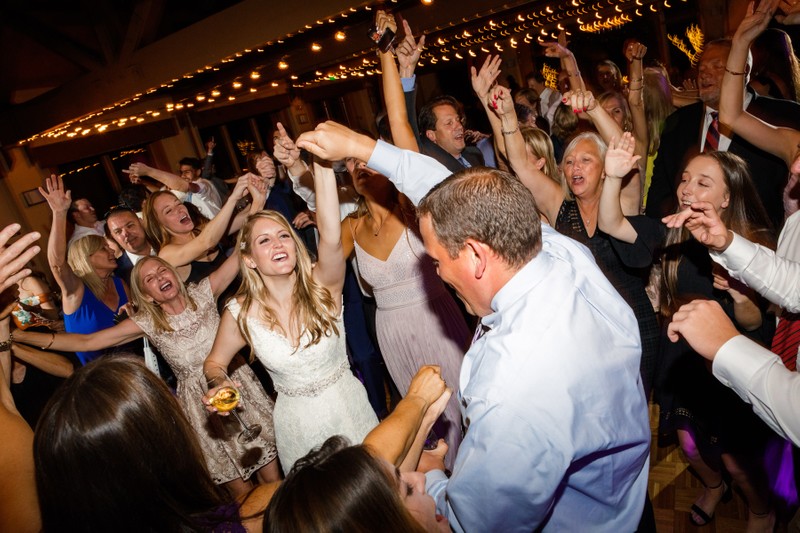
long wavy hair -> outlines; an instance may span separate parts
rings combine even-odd
[[[244,260],[252,254],[253,229],[257,221],[266,219],[277,223],[287,231],[293,240],[296,250],[296,264],[294,268],[296,279],[292,296],[292,310],[290,318],[290,325],[298,325],[301,332],[306,331],[310,338],[304,348],[317,344],[323,336],[339,335],[339,330],[336,324],[338,316],[334,300],[329,291],[315,280],[312,275],[313,267],[311,259],[305,246],[284,216],[277,211],[265,210],[249,216],[239,233],[236,245],[240,252],[239,264],[242,275],[242,283],[234,298],[241,299],[241,310],[237,320],[240,330],[252,348],[253,344],[247,323],[247,315],[253,304],[258,305],[260,319],[271,327],[279,330],[289,339],[289,334],[281,328],[274,310],[268,303],[270,295],[266,285],[257,269],[248,266]],[[251,362],[254,355],[251,350]]]
[[[266,511],[263,531],[270,533],[286,533],[298,531],[312,531],[320,533],[348,532],[365,533],[380,531],[391,533],[420,533],[425,531],[406,508],[399,494],[398,482],[387,470],[387,466],[371,455],[364,445],[351,446],[343,436],[332,436],[320,446],[298,460],[272,498]]]
[[[660,145],[661,134],[665,120],[675,109],[672,103],[672,95],[670,83],[664,72],[655,68],[645,68],[643,75],[643,99],[647,124],[649,142],[648,155],[655,155]]]
[[[159,198],[168,195],[175,197],[172,192],[165,190],[153,192],[147,199],[142,209],[142,214],[144,221],[145,230],[148,238],[157,252],[172,241],[172,234],[159,220],[155,207],[155,201]],[[196,224],[192,232],[195,236],[200,233],[202,226]]]
[[[106,292],[106,286],[94,269],[90,261],[90,256],[106,247],[107,245],[105,238],[97,235],[87,235],[71,243],[69,247],[67,257],[68,264],[73,271],[99,300],[102,300],[103,296]]]
[[[141,259],[134,267],[131,274],[131,298],[137,310],[137,314],[142,314],[152,316],[156,329],[170,332],[174,331],[169,323],[168,316],[160,305],[149,300],[144,288],[144,284],[141,278],[141,271],[145,263],[153,261],[157,262],[169,270],[175,277],[180,295],[184,298],[185,305],[193,310],[197,309],[196,303],[189,294],[175,267],[164,260],[156,256],[152,256]]]
[[[139,358],[117,355],[98,359],[77,370],[52,396],[37,425],[33,445],[36,481],[44,531],[192,531],[211,530],[218,521],[215,511],[226,503],[225,496],[209,475],[195,431],[184,414],[178,402],[159,376],[148,370]]]
[[[774,249],[775,242],[769,218],[752,181],[747,164],[742,158],[729,152],[713,151],[697,156],[713,158],[721,169],[729,197],[729,205],[720,213],[720,218],[728,229],[752,241]],[[690,233],[685,227],[668,229],[661,262],[664,274],[662,280],[662,297],[661,312],[666,317],[670,317],[683,303],[678,292],[678,273],[680,264],[684,258],[684,244],[692,238]]]

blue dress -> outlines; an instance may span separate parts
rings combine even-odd
[[[115,289],[119,297],[119,303],[117,309],[113,310],[97,298],[88,287],[84,285],[84,292],[81,303],[77,310],[71,314],[64,314],[64,321],[65,329],[68,333],[89,334],[114,326],[119,309],[127,303],[128,299],[121,279],[114,276],[113,280]],[[102,355],[104,351],[75,352],[82,366]]]

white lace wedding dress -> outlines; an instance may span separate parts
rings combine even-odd
[[[362,384],[351,372],[346,353],[343,321],[340,314],[337,324],[340,335],[323,336],[317,344],[304,348],[308,341],[308,334],[304,333],[300,340],[300,348],[295,349],[285,336],[268,328],[263,322],[251,316],[246,321],[256,355],[270,374],[278,394],[273,415],[276,443],[283,471],[287,473],[298,459],[333,435],[344,435],[354,444],[359,444],[367,434],[378,422]],[[231,299],[226,306],[234,318],[238,318],[241,308],[237,300]]]

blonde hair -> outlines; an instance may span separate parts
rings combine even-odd
[[[660,70],[652,68],[646,68],[643,74],[643,99],[649,138],[648,155],[655,155],[660,145],[661,134],[665,120],[675,109],[672,103],[672,94],[669,81]]]
[[[522,127],[520,131],[527,146],[529,146],[533,154],[537,157],[544,158],[545,162],[542,172],[560,185],[562,184],[561,174],[557,163],[555,159],[553,145],[549,135],[541,129],[533,127]]]
[[[197,309],[196,303],[189,294],[176,269],[162,258],[155,256],[152,256],[140,259],[132,270],[131,277],[131,298],[137,310],[136,315],[141,314],[148,315],[153,318],[154,325],[157,330],[170,332],[174,331],[169,323],[167,314],[163,311],[162,307],[158,304],[149,300],[144,288],[143,280],[141,278],[141,271],[144,264],[150,261],[155,261],[169,270],[175,277],[180,295],[184,298],[185,305],[193,310]]]
[[[67,256],[68,264],[73,271],[100,301],[106,292],[106,285],[96,272],[90,262],[90,256],[100,250],[107,246],[105,238],[98,235],[88,235],[74,241],[69,247]]]
[[[288,332],[283,331],[276,317],[276,312],[267,304],[270,295],[266,286],[257,269],[249,267],[244,260],[252,253],[253,228],[258,220],[269,220],[282,226],[290,235],[296,248],[296,262],[294,271],[297,276],[292,295],[292,309],[290,319],[290,324],[304,325],[303,330],[309,333],[310,339],[304,348],[317,344],[322,336],[339,335],[335,302],[329,291],[315,280],[312,274],[313,267],[307,249],[284,216],[275,211],[265,210],[248,217],[238,235],[236,245],[240,252],[239,264],[242,275],[242,283],[234,298],[243,297],[237,322],[241,332],[252,348],[253,344],[246,321],[250,308],[255,304],[259,305],[259,318],[272,327],[279,329],[289,339]],[[251,362],[254,355],[251,350]]]
[[[622,93],[615,91],[607,91],[599,96],[597,100],[601,106],[612,99],[616,99],[620,105],[623,115],[623,122],[622,127],[623,131],[629,132],[633,132],[633,123],[631,110],[628,101]]]

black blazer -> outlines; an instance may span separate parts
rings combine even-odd
[[[677,110],[666,119],[647,199],[646,215],[659,219],[676,211],[677,206],[676,193],[681,173],[690,159],[699,153],[700,142],[704,124],[705,108],[702,101]],[[781,227],[784,218],[782,198],[783,188],[788,178],[788,169],[781,159],[759,149],[747,142],[738,135],[733,135],[729,151],[743,158],[748,164],[758,194],[776,230]],[[770,124],[797,128],[800,123],[800,105],[796,102],[759,96],[751,91],[753,97],[747,111]]]
[[[407,113],[409,122],[416,137],[421,153],[435,159],[453,173],[463,170],[466,168],[461,162],[425,136],[419,130],[416,114],[416,86],[412,91],[404,93],[406,101]],[[485,162],[481,150],[474,146],[467,146],[461,154],[464,159],[472,166],[484,166]]]

